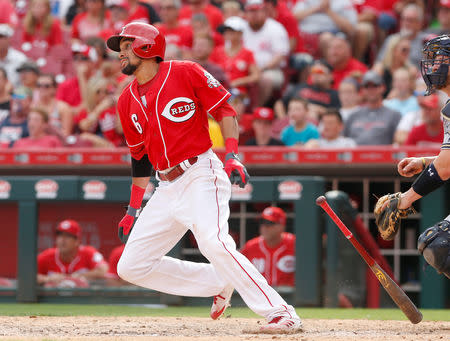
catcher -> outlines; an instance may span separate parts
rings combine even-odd
[[[403,193],[388,194],[380,198],[376,204],[374,211],[377,226],[383,239],[393,240],[400,227],[400,220],[414,211],[411,205],[417,200],[439,188],[450,178],[450,99],[441,111],[445,135],[439,156],[418,158],[412,157],[401,160],[398,165],[399,174],[406,177],[411,177],[420,173],[409,190]],[[450,74],[449,70],[450,58],[450,35],[441,35],[426,42],[423,49],[423,58],[421,62],[421,73],[427,87],[426,96],[438,89],[450,96]],[[418,249],[428,263],[440,273],[444,274],[450,279],[450,214],[444,220],[425,230],[418,238]]]

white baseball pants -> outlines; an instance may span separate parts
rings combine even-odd
[[[174,295],[204,297],[218,295],[228,283],[232,284],[248,306],[256,313],[265,317],[269,320],[276,316],[297,316],[293,307],[288,305],[283,299],[268,283],[247,258],[237,251],[234,240],[228,233],[229,203],[231,192],[231,185],[222,163],[211,150],[199,155],[199,160],[174,182],[160,182],[153,195],[142,211],[131,233],[117,267],[119,276],[129,282],[147,288]],[[188,230],[192,231],[197,241],[200,251],[211,263],[196,263],[165,256]]]

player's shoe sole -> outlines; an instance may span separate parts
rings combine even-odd
[[[218,295],[214,296],[213,302],[210,313],[210,317],[214,320],[218,319],[219,318],[223,315],[225,311],[230,305],[230,300],[234,290],[234,287],[230,286],[228,286]]]

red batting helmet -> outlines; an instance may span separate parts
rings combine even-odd
[[[166,43],[163,34],[155,27],[149,24],[138,22],[133,22],[124,26],[120,34],[112,36],[107,40],[107,45],[112,51],[120,52],[120,42],[122,38],[129,38],[133,39],[132,48],[134,53],[141,58],[148,59],[148,58],[159,57],[162,61],[164,59]]]

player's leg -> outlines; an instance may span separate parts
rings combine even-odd
[[[186,296],[200,296],[207,297],[215,295],[224,287],[224,282],[217,274],[212,265],[184,261],[163,255],[171,250],[188,229],[173,218],[172,205],[176,206],[177,195],[175,190],[169,186],[163,186],[157,188],[154,194],[141,213],[131,233],[117,267],[119,276],[129,282],[147,288],[175,295]]]
[[[190,180],[185,179],[188,187],[185,192],[189,194],[189,200],[184,200],[185,206],[180,208],[181,212],[189,211],[191,216],[194,221],[192,229],[202,253],[213,265],[222,278],[234,286],[248,306],[255,312],[270,320],[277,316],[297,317],[294,308],[288,305],[274,289],[270,287],[265,279],[251,263],[247,258],[237,251],[234,241],[228,233],[229,201],[231,193],[229,180],[222,167],[222,163],[213,154],[208,160],[200,160],[194,167],[196,176],[192,176]]]

